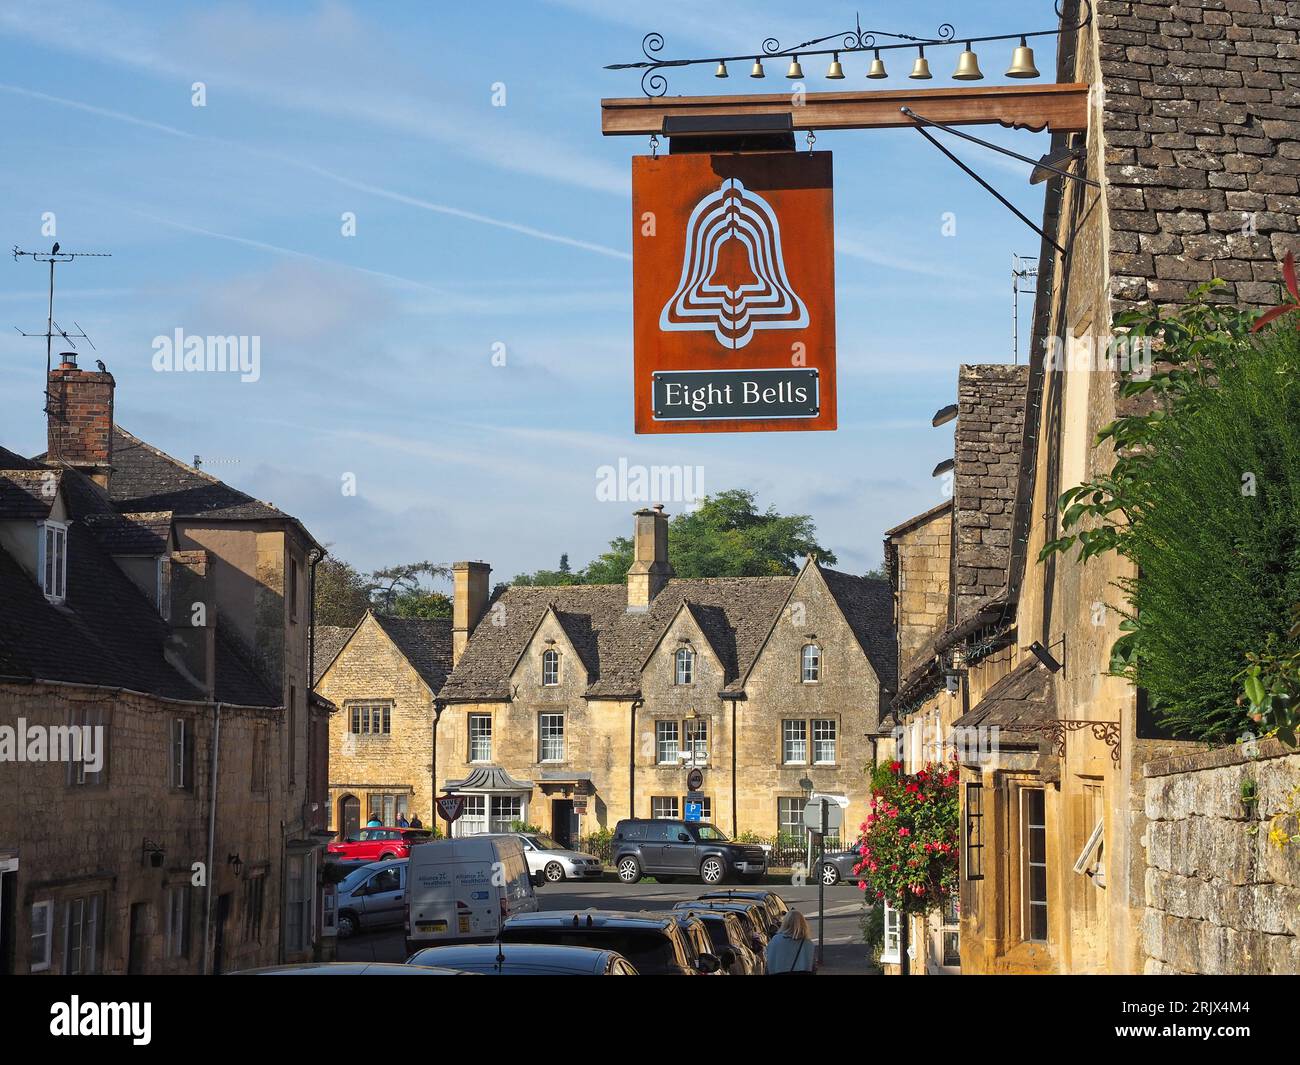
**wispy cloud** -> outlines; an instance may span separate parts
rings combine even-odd
[[[338,4],[327,4],[308,15],[286,15],[243,7],[206,12],[187,22],[161,20],[156,10],[141,18],[134,9],[83,0],[8,0],[0,15],[0,32],[23,37],[47,47],[129,67],[188,85],[192,79],[204,80],[215,91],[231,91],[257,99],[262,105],[345,119],[438,143],[445,150],[504,170],[626,198],[627,176],[619,166],[518,126],[501,108],[491,109],[486,93],[482,108],[469,108],[453,100],[453,86],[421,85],[429,71],[403,71],[385,32]],[[339,69],[349,72],[347,80],[337,77]]]

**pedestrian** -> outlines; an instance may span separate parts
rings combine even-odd
[[[815,970],[815,946],[812,942],[810,928],[807,920],[799,911],[791,909],[786,915],[778,931],[769,942],[766,951],[767,971],[768,975],[791,974],[813,974]]]
[[[382,822],[377,813],[372,812],[367,823],[367,827],[382,827]]]
[[[397,827],[406,828],[411,827],[404,813],[399,813],[396,823]]]
[[[423,825],[422,822],[417,813],[412,818],[409,823],[408,827],[416,829],[422,829]]]

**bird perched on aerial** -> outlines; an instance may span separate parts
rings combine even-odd
[[[96,364],[98,371],[102,373],[107,372],[106,366],[102,360],[96,360]]]
[[[58,254],[60,248],[60,244],[56,241],[53,246],[51,254]]]

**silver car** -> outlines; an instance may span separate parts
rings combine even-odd
[[[405,894],[408,859],[402,858],[370,863],[354,868],[337,886],[338,935],[340,939],[349,937],[355,933],[390,926],[401,926],[405,915]]]
[[[857,883],[862,877],[854,875],[854,868],[863,860],[857,850],[838,850],[833,852],[829,851],[824,855],[820,873],[822,882],[828,885],[834,885],[843,880]]]
[[[601,878],[604,870],[599,859],[592,855],[566,848],[545,834],[518,833],[517,837],[523,845],[530,874],[535,883],[545,882],[556,883],[566,879],[589,880]]]

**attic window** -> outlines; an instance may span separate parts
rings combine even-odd
[[[694,673],[694,655],[692,650],[686,646],[677,650],[675,654],[675,685],[689,685],[693,683]]]
[[[156,596],[156,604],[158,611],[162,618],[166,619],[170,618],[170,592],[171,570],[170,559],[166,556],[157,557]]]
[[[819,646],[813,642],[803,646],[801,656],[801,678],[803,683],[815,683],[820,681],[820,669],[821,651]]]
[[[38,554],[38,567],[43,592],[51,603],[62,603],[66,597],[67,539],[67,523],[47,521],[42,524]]]
[[[542,656],[542,686],[559,686],[559,655],[557,651],[547,649]]]

